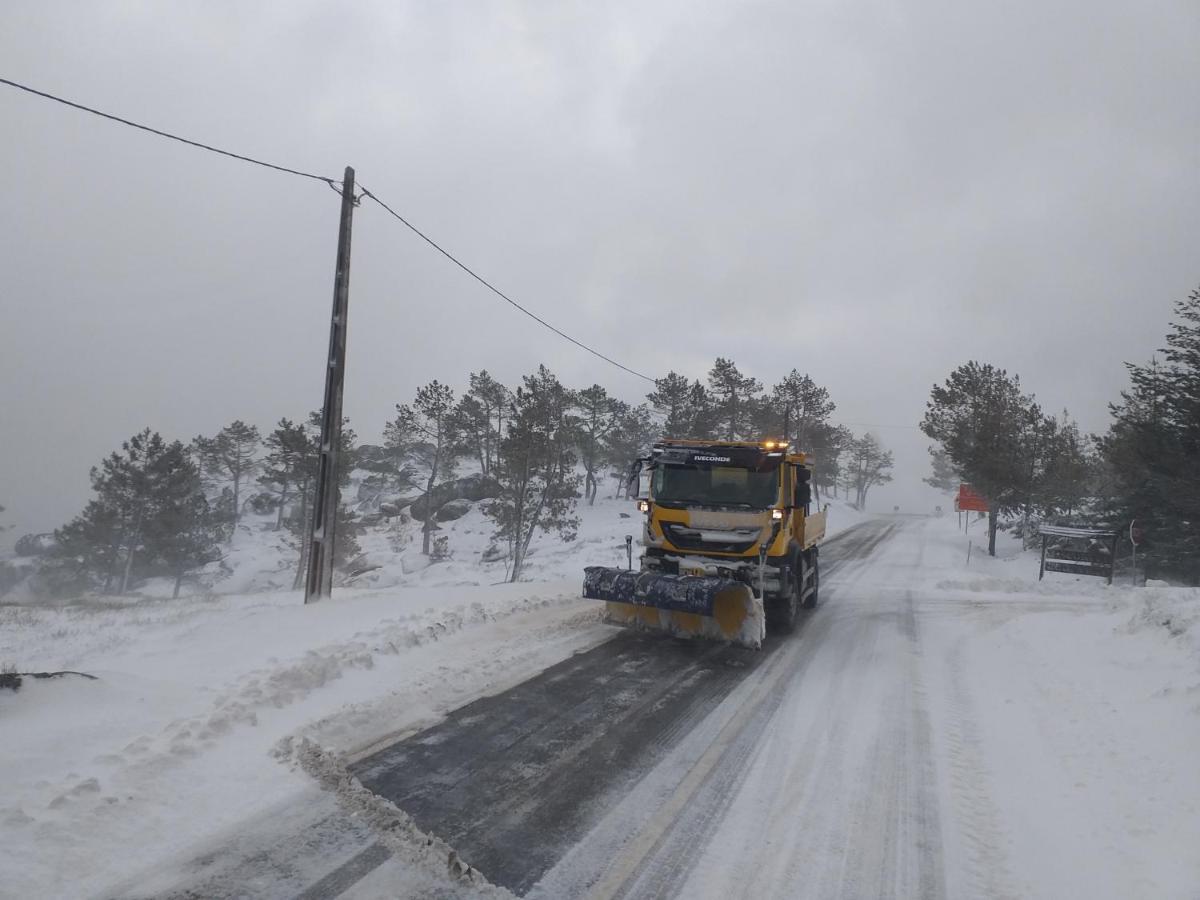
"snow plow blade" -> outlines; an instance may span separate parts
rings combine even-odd
[[[691,637],[707,637],[758,649],[765,635],[765,617],[762,600],[756,597],[749,586],[734,579],[711,576],[661,574],[595,566],[585,568],[583,598],[606,601],[604,619],[613,623]]]

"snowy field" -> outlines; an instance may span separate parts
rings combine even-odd
[[[967,567],[965,540],[947,519],[896,519],[900,527],[868,558],[844,562],[826,581],[826,602],[790,653],[805,656],[804,674],[790,683],[747,769],[698,866],[676,895],[722,897],[752,883],[760,896],[792,896],[798,867],[822,874],[809,882],[848,896],[874,882],[845,881],[845,860],[855,845],[854,784],[916,777],[895,759],[928,775],[927,801],[939,823],[937,892],[947,896],[1195,897],[1200,889],[1200,769],[1195,763],[1200,724],[1200,590],[1159,587],[1132,589],[1056,574],[1037,584],[1035,556],[1013,552],[995,561],[974,553]],[[623,562],[630,503],[599,501],[571,545],[545,540],[530,559],[530,583],[494,585],[504,575],[472,561],[466,549],[445,564],[418,565],[404,544],[375,577],[386,586],[341,590],[332,601],[305,607],[295,592],[270,592],[57,607],[0,606],[0,662],[24,671],[77,670],[99,677],[27,680],[18,692],[0,691],[0,843],[0,896],[17,898],[95,896],[169,872],[264,810],[315,794],[315,782],[298,763],[298,747],[311,746],[331,755],[356,754],[422,728],[477,696],[498,692],[612,635],[592,603],[577,599],[582,565]],[[926,743],[908,737],[894,759],[879,756],[899,689]],[[783,787],[771,763],[789,735],[810,741],[808,755],[791,753],[831,782],[820,787],[798,770]],[[881,844],[905,842],[911,811],[901,802]],[[439,874],[393,862],[376,877],[431,879]],[[452,523],[457,548],[484,526],[469,515]],[[779,822],[766,862],[759,852],[763,815]],[[855,524],[853,511],[833,509],[834,527]],[[822,849],[805,840],[815,834],[833,835]],[[554,877],[570,880],[568,862]]]

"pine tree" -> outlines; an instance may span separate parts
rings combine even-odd
[[[1044,463],[1039,505],[1046,516],[1058,513],[1071,517],[1082,511],[1086,503],[1094,496],[1096,465],[1088,446],[1068,412],[1064,409],[1061,421],[1050,419],[1053,428]]]
[[[319,468],[319,456],[322,421],[321,411],[313,411],[309,415],[305,430],[306,442],[297,445],[297,469],[294,477],[301,504],[285,517],[284,523],[297,554],[297,566],[292,587],[297,590],[304,582],[312,532],[315,491]],[[339,501],[335,519],[334,566],[343,566],[362,552],[356,540],[361,528],[356,515],[340,498],[349,484],[355,458],[356,433],[349,426],[349,418],[343,418],[338,456],[338,471]]]
[[[486,370],[470,374],[470,388],[462,397],[455,411],[455,431],[463,445],[462,449],[463,455],[472,455],[478,460],[482,474],[489,475],[494,464],[497,448],[503,432],[504,423],[511,400],[511,393],[504,385],[492,378]]]
[[[217,482],[230,480],[233,493],[233,517],[232,528],[229,535],[231,540],[240,518],[241,508],[240,493],[241,485],[253,477],[258,467],[256,459],[260,443],[260,435],[258,429],[238,419],[223,428],[212,439],[197,435],[192,445],[204,473]]]
[[[397,404],[397,416],[387,437],[394,445],[407,443],[409,458],[425,484],[424,494],[432,502],[434,487],[453,473],[457,438],[454,394],[450,388],[434,380],[418,390],[412,406]],[[431,534],[435,527],[435,508],[430,501],[426,506],[425,519],[422,531],[422,553],[428,557],[431,547]]]
[[[794,448],[804,451],[811,451],[816,427],[825,424],[837,407],[830,398],[828,390],[817,385],[809,375],[799,373],[795,368],[772,390],[771,406],[782,421],[777,433],[790,443],[795,435]]]
[[[663,418],[662,433],[665,437],[683,439],[693,437],[694,416],[692,387],[686,377],[671,370],[664,378],[655,379],[655,389],[646,395],[646,399]]]
[[[865,510],[866,500],[871,487],[892,481],[891,471],[894,466],[894,458],[892,452],[884,449],[874,435],[868,433],[853,441],[849,449],[848,473],[856,495],[855,508]]]
[[[1200,289],[1175,305],[1176,320],[1170,324],[1161,364],[1156,358],[1146,365],[1127,364],[1132,385],[1111,408],[1114,420],[1107,434],[1097,442],[1103,470],[1102,513],[1106,523],[1122,530],[1135,518],[1146,535],[1146,545],[1139,548],[1139,558],[1145,561],[1148,572],[1200,585],[1200,479],[1196,475],[1200,449]]]
[[[178,598],[183,579],[188,572],[218,558],[222,524],[209,507],[198,465],[190,459],[182,443],[175,441],[168,445],[154,463],[152,509],[144,528],[147,559],[162,562],[175,578],[173,597]]]
[[[627,496],[630,488],[629,476],[635,460],[648,454],[652,445],[659,435],[659,429],[655,423],[649,405],[644,404],[631,408],[626,407],[618,416],[615,425],[605,438],[607,459],[614,465],[613,477],[617,480],[616,497]]]
[[[95,588],[108,593],[119,562],[124,530],[124,517],[120,508],[108,499],[94,498],[87,503],[81,513],[71,521],[55,531],[55,548],[51,553],[50,569],[45,574],[57,593],[67,595]],[[93,484],[98,470],[92,468]]]
[[[57,531],[53,580],[78,590],[97,586],[104,592],[126,593],[136,578],[153,572],[156,564],[166,564],[179,580],[187,571],[213,558],[210,539],[216,524],[205,498],[198,468],[180,442],[165,443],[159,434],[146,429],[124,442],[120,452],[111,454],[90,471],[94,495],[80,515]]]
[[[843,472],[841,461],[843,456],[854,442],[854,436],[850,430],[844,426],[835,426],[822,422],[813,424],[809,441],[811,445],[811,458],[814,464],[813,475],[813,483],[818,492],[828,490],[837,496],[839,482]]]
[[[276,427],[263,441],[267,454],[261,465],[260,484],[277,493],[277,517],[274,530],[280,530],[288,502],[295,492],[307,488],[306,467],[314,452],[309,435],[303,425],[297,424],[286,418],[282,418]]]
[[[509,581],[519,580],[532,539],[538,532],[556,532],[565,540],[573,540],[579,523],[574,511],[580,479],[574,472],[576,461],[573,450],[576,440],[570,417],[571,397],[555,376],[543,365],[534,374],[523,377],[523,386],[516,391],[507,431],[501,443],[498,463],[494,472],[501,486],[501,495],[484,509],[496,525],[496,536],[508,544],[510,564]]]
[[[609,396],[605,388],[596,384],[575,393],[574,404],[579,414],[575,430],[577,434],[579,457],[585,471],[584,495],[589,505],[593,506],[598,488],[597,472],[606,462],[607,437],[616,425],[621,415],[629,411],[626,404]]]
[[[1030,446],[1033,402],[1021,392],[1019,378],[993,366],[972,361],[955,369],[944,384],[934,386],[920,427],[927,436],[939,442],[953,465],[989,502],[989,553],[995,556],[995,539],[1001,513],[1020,509],[1029,497],[1030,477],[1028,450]]]
[[[688,409],[689,423],[684,436],[694,440],[707,440],[716,438],[718,423],[718,413],[712,397],[704,386],[696,379],[689,390]],[[679,435],[666,435],[671,438]]]
[[[716,413],[721,428],[727,440],[733,440],[746,436],[756,398],[762,389],[761,383],[755,378],[743,375],[733,361],[718,357],[708,375],[708,383]]]
[[[926,449],[930,455],[931,474],[923,479],[925,483],[938,490],[947,493],[955,493],[962,482],[962,478],[955,469],[945,450],[939,447],[930,446]]]

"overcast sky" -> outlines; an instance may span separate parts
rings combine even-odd
[[[896,483],[872,496],[875,508],[928,508],[926,442],[915,428],[932,384],[971,357],[1016,371],[1049,410],[1067,406],[1087,430],[1103,430],[1129,360],[1143,360],[1162,344],[1172,305],[1200,283],[1200,5],[1181,2],[605,3],[60,2],[10,0],[0,5],[0,76],[220,146],[332,177],[353,164],[361,182],[534,311],[641,372],[702,377],[718,354],[770,383],[795,366],[830,388],[841,422],[870,424],[897,456]],[[0,208],[1,502],[10,537],[63,524],[88,498],[88,468],[145,425],[185,440],[239,417],[264,427],[320,406],[339,200],[327,187],[174,144],[0,86],[0,165],[6,177]],[[432,377],[459,387],[479,367],[511,383],[543,361],[572,387],[598,382],[634,402],[648,386],[588,356],[505,306],[375,207],[365,203],[355,217],[346,409],[362,439],[375,440],[394,406]]]

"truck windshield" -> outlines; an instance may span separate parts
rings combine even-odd
[[[704,505],[730,505],[764,509],[774,506],[778,500],[779,482],[778,470],[766,471],[754,471],[746,468],[718,466],[706,467],[679,465],[660,465],[654,470],[653,497],[655,501],[667,503],[690,503]]]

